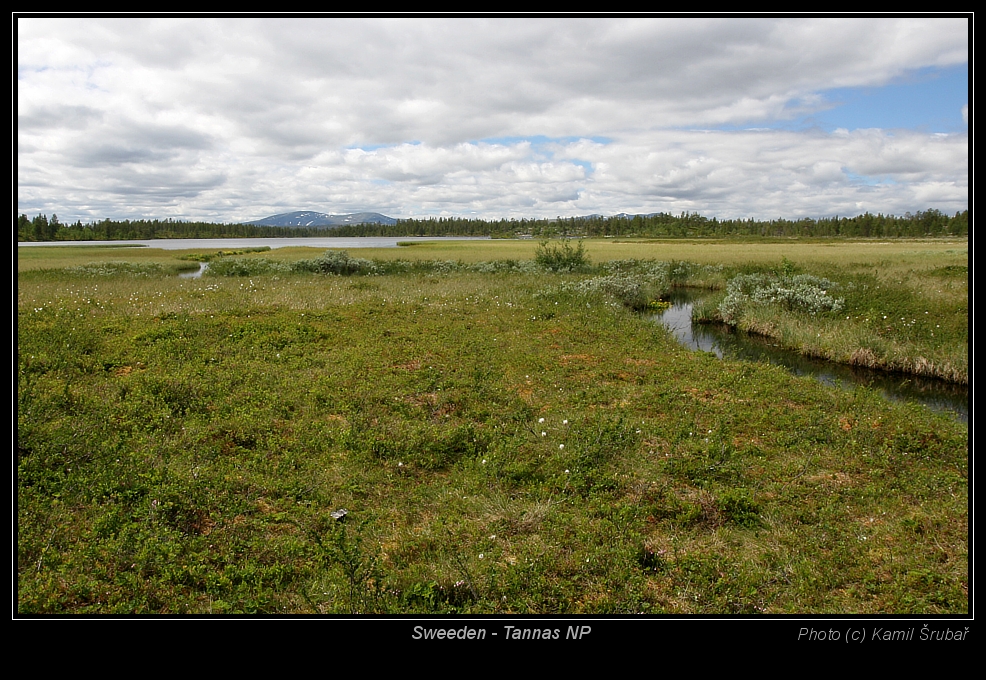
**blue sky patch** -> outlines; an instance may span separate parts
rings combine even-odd
[[[850,130],[875,128],[886,129],[910,129],[928,133],[954,133],[968,131],[968,124],[962,120],[962,107],[968,103],[969,80],[967,63],[957,67],[920,69],[881,87],[835,88],[817,93],[823,100],[823,108],[812,114],[784,120],[761,120],[718,126],[714,129],[726,131],[765,129],[802,131],[814,128],[830,132],[840,128]],[[792,102],[790,108],[800,107],[802,102]]]
[[[582,167],[584,170],[587,176],[593,172],[593,168],[591,162],[575,159],[570,159],[569,162]]]
[[[851,130],[866,128],[891,129],[895,128],[914,129],[924,132],[965,132],[968,128],[961,115],[962,107],[968,103],[968,64],[946,69],[924,69],[883,87],[833,89],[823,93],[824,99],[835,106],[805,119],[828,131],[840,128]]]

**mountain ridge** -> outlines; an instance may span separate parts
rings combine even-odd
[[[331,228],[347,225],[365,224],[370,223],[391,225],[396,224],[397,220],[382,214],[374,212],[363,212],[340,215],[332,215],[315,211],[295,211],[268,216],[257,220],[243,223],[247,225],[286,227]]]

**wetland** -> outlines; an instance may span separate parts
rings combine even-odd
[[[410,247],[334,250],[289,247],[219,256],[216,248],[19,247],[17,291],[17,605],[19,613],[612,614],[963,614],[969,612],[969,423],[920,403],[885,399],[874,380],[846,389],[779,369],[768,360],[735,360],[724,338],[693,352],[653,318],[662,300],[685,289],[710,291],[691,316],[755,333],[800,355],[969,386],[968,244],[965,239],[751,242],[587,240],[579,245],[512,240],[422,242]]]

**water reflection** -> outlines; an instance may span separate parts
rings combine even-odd
[[[690,349],[716,353],[717,357],[757,362],[765,362],[785,367],[794,374],[813,377],[824,384],[849,390],[860,384],[877,389],[887,398],[898,401],[914,401],[922,403],[935,410],[950,413],[963,422],[968,422],[968,387],[939,380],[843,365],[807,357],[779,347],[770,340],[736,331],[726,326],[691,324],[692,305],[709,293],[703,291],[676,288],[667,299],[673,304],[671,308],[652,317],[670,330],[679,342]]]
[[[197,271],[183,272],[179,273],[179,278],[188,279],[194,279],[201,278],[204,272],[208,267],[208,262],[199,262],[199,267]]]

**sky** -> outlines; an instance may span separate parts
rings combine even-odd
[[[519,219],[596,214],[699,213],[707,217],[764,219],[968,209],[969,196],[968,73],[970,18],[844,18],[17,18],[17,214],[56,214],[61,222],[164,218],[238,223],[302,209],[334,214],[374,211],[398,218],[442,216]]]

